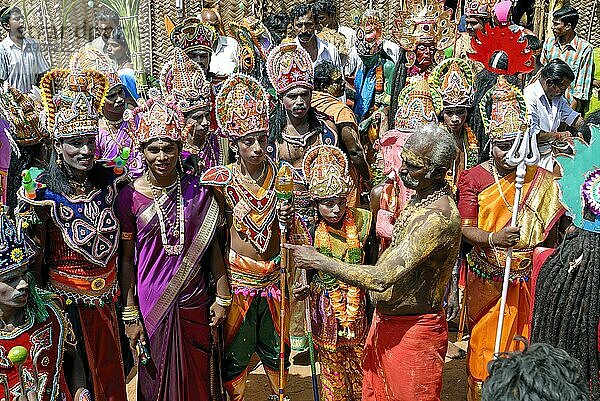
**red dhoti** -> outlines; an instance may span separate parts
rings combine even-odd
[[[366,341],[363,359],[363,367],[364,375],[362,393],[362,401],[439,401],[442,388],[442,372],[447,348],[448,334],[447,324],[444,313],[409,316],[396,316],[384,315],[376,312]]]

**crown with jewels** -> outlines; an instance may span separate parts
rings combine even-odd
[[[170,39],[174,47],[178,47],[187,52],[195,50],[203,50],[208,52],[212,52],[218,39],[218,34],[213,27],[203,22],[197,18],[186,18],[179,24],[173,26],[169,33]]]
[[[54,69],[47,73],[40,82],[42,101],[47,114],[48,130],[55,139],[67,138],[82,135],[98,134],[98,121],[108,90],[108,78],[99,71],[93,70],[72,71],[65,69]],[[52,91],[53,87],[60,88],[55,96]]]
[[[187,136],[194,124],[186,124],[186,120],[183,113],[179,108],[176,101],[170,96],[164,99],[156,89],[149,92],[149,99],[131,111],[127,110],[124,114],[124,120],[128,121],[132,130],[136,135],[139,144],[143,144],[155,139],[162,138],[166,138],[174,142],[182,142]]]
[[[439,91],[442,96],[444,107],[471,107],[474,101],[473,72],[468,63],[461,59],[453,58],[445,60],[434,69],[431,75],[430,80]]]
[[[383,18],[379,10],[369,9],[362,14],[357,15],[354,17],[354,21],[356,29],[356,48],[359,55],[366,56],[373,55],[380,51],[383,41]]]
[[[25,234],[9,217],[0,203],[0,276],[6,274],[22,267],[28,264],[34,259],[37,254],[38,249],[30,239]]]
[[[345,155],[339,148],[329,145],[318,145],[310,149],[306,154],[303,161],[303,169],[304,175],[308,184],[309,193],[313,199],[321,199],[346,196],[349,192],[350,186],[348,171],[348,162]]]
[[[283,94],[293,87],[303,86],[313,90],[314,72],[312,61],[307,51],[303,48],[293,43],[288,44],[281,44],[272,50],[267,59],[267,72],[271,83],[279,95]]]
[[[484,96],[481,101],[479,106],[481,115],[486,129],[486,134],[490,140],[511,140],[527,130],[528,126],[527,118],[528,114],[527,107],[523,95],[519,89],[509,83],[503,75],[500,75],[495,86],[490,89]],[[486,111],[487,106],[491,101],[491,111],[489,115]]]
[[[99,50],[91,46],[83,46],[71,56],[69,63],[69,67],[72,71],[93,70],[99,71],[107,77],[109,84],[109,91],[113,88],[122,84],[114,64],[108,57],[108,56]]]
[[[452,10],[445,8],[443,0],[407,0],[407,5],[399,10],[394,20],[394,25],[392,29],[392,34],[398,44],[407,51],[407,66],[410,67],[415,64],[416,56],[415,51],[418,44],[425,43],[434,43],[436,48],[434,58],[435,64],[440,63],[445,59],[444,50],[452,45],[452,41],[456,34],[456,25],[452,20]]]
[[[464,8],[464,15],[469,16],[485,18],[491,18],[494,5],[499,1],[497,0],[466,0]]]
[[[10,134],[17,144],[21,146],[27,146],[37,144],[44,138],[48,137],[48,133],[41,122],[39,116],[42,107],[30,97],[22,93],[17,89],[9,86],[8,82],[5,82],[0,89],[0,112],[2,116],[8,123],[10,127]]]
[[[187,56],[182,49],[175,47],[169,60],[162,68],[160,76],[160,83],[161,89],[164,95],[171,95],[177,103],[180,110],[184,113],[190,112],[199,108],[210,107],[212,103],[211,84],[206,78],[201,67]]]
[[[443,107],[441,95],[435,88],[431,87],[426,80],[421,80],[405,87],[399,95],[398,109],[395,118],[395,129],[402,131],[411,131],[419,128],[428,123],[439,121],[437,117]]]
[[[237,73],[233,75],[226,80],[216,100],[216,112],[217,122],[223,133],[232,141],[242,138],[247,135],[262,132],[268,132],[269,128],[269,107],[266,92],[257,80],[249,76]]]

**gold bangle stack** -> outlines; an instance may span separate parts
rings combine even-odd
[[[129,324],[138,323],[140,320],[140,312],[139,307],[135,306],[124,306],[122,312],[122,320],[125,324]]]
[[[231,295],[225,297],[223,296],[217,295],[215,301],[218,305],[225,308],[231,306],[232,302],[232,298],[233,299]]]

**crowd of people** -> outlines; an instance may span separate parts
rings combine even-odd
[[[0,21],[7,34],[0,46],[0,400],[126,401],[128,376],[137,370],[137,400],[252,400],[245,387],[254,354],[260,359],[274,400],[289,399],[285,391],[292,350],[311,355],[315,400],[440,400],[443,368],[449,345],[449,321],[467,336],[467,400],[600,400],[600,200],[598,75],[593,70],[600,52],[576,34],[579,12],[567,5],[552,12],[552,32],[543,42],[513,18],[511,0],[466,0],[461,19],[440,0],[406,0],[386,38],[382,13],[372,8],[355,15],[352,27],[341,25],[334,0],[295,5],[289,13],[246,17],[241,21],[222,21],[218,9],[206,8],[196,17],[164,21],[173,48],[156,81],[139,80],[118,15],[107,8],[96,13],[96,38],[72,54],[67,66],[49,66],[36,40],[25,36],[25,19],[19,7],[2,7]]]

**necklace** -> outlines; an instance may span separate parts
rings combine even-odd
[[[304,148],[307,146],[308,141],[315,133],[315,131],[308,131],[303,135],[298,133],[298,135],[292,135],[286,126],[282,132],[282,137],[285,141],[287,143]]]
[[[491,159],[489,162],[495,182],[502,199],[509,211],[512,213],[513,208],[506,198],[499,181],[499,175],[496,167],[494,162]]]
[[[263,166],[261,172],[257,178],[255,179],[251,177],[249,178],[245,175],[239,170],[239,166],[236,164],[234,167],[238,180],[244,183],[251,185],[256,185],[260,186],[259,183],[262,180],[266,173],[267,169],[267,163],[263,161]]]
[[[405,208],[401,212],[399,217],[394,225],[394,238],[397,238],[397,232],[401,229],[405,227],[409,219],[413,216],[417,209],[421,208],[425,208],[445,196],[450,196],[450,190],[448,186],[444,185],[443,187],[437,190],[430,194],[425,198],[417,201],[416,195],[413,196]]]
[[[345,302],[343,294],[338,280],[332,276],[323,272],[320,276],[324,284],[337,320],[342,329],[337,333],[342,337],[349,339],[355,338],[355,334],[350,325],[357,319],[360,302],[360,290],[356,287],[347,284],[347,290]],[[362,257],[362,252],[358,235],[358,231],[351,211],[347,210],[344,218],[342,230],[345,236],[345,245],[346,251],[341,259],[352,264],[360,264]],[[321,254],[330,257],[334,257],[331,242],[331,235],[329,225],[323,220],[321,220],[316,230],[315,237],[315,246]]]
[[[153,198],[155,204],[161,232],[161,238],[165,252],[169,255],[180,255],[183,250],[183,245],[185,233],[185,227],[184,204],[182,193],[181,177],[178,172],[176,182],[166,187],[155,186],[150,180],[147,170],[145,176],[147,182],[151,190]],[[168,214],[164,208],[164,204],[168,198],[168,192],[174,187],[178,188],[176,193],[177,204],[175,214],[175,218],[172,235],[176,238],[177,244],[168,244],[167,231],[165,222]]]

